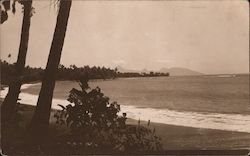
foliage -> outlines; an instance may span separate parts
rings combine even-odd
[[[87,65],[83,67],[78,67],[75,65],[71,65],[68,67],[63,66],[65,65],[59,65],[59,68],[57,76],[58,79],[62,78],[66,80],[78,80],[82,77],[87,77],[90,79],[111,79],[116,78],[116,69],[112,69],[104,67],[99,67],[95,66],[91,67]]]
[[[68,100],[71,103],[65,107],[61,105],[62,110],[58,111],[54,116],[57,120],[56,119],[57,124],[66,125],[70,128],[70,133],[66,140],[65,138],[61,140],[61,144],[67,142],[68,146],[74,148],[78,148],[99,150],[106,151],[104,150],[124,152],[134,151],[132,152],[141,151],[157,151],[161,150],[160,138],[156,136],[155,131],[144,127],[139,125],[126,125],[126,113],[123,113],[122,116],[117,115],[120,111],[120,105],[115,102],[110,103],[108,97],[104,96],[99,87],[91,90],[88,85],[88,81],[83,79],[80,82],[81,91],[74,88],[70,91],[70,94]]]
[[[15,71],[16,73],[15,65],[17,64],[9,64],[8,62],[0,60],[1,65],[1,84],[10,85],[11,81],[15,76]],[[41,68],[33,68],[28,66],[24,68],[23,75],[21,78],[22,79],[22,83],[27,82],[31,82],[41,80],[42,78],[43,73],[43,69]]]
[[[87,126],[87,128],[92,127],[100,129],[101,128],[117,127],[121,127],[125,125],[126,114],[123,114],[123,117],[118,117],[117,113],[120,111],[120,107],[116,102],[110,103],[109,102],[109,98],[104,96],[104,95],[98,87],[88,92],[89,91],[87,91],[89,87],[86,80],[81,80],[80,83],[81,90],[78,90],[74,88],[70,91],[70,94],[68,100],[69,102],[74,103],[74,105],[70,104],[66,107],[60,105],[63,109],[63,110],[60,115],[62,115],[66,117],[66,121],[65,121],[61,119],[57,121],[61,123],[66,123],[71,128],[74,133],[78,131],[85,131]]]
[[[8,19],[8,15],[7,11],[10,10],[10,0],[0,0],[0,12],[1,18],[0,19],[1,19],[0,23],[2,24],[3,23]],[[13,13],[15,10],[14,6],[12,10],[14,10]]]
[[[129,72],[125,72],[123,73],[119,72],[117,73],[117,77],[156,77],[165,76],[169,76],[169,73],[165,73],[155,72],[152,71],[148,73],[142,72],[143,73]]]
[[[68,67],[62,66],[64,65],[59,65],[58,71],[56,77],[57,80],[78,80],[82,77],[87,77],[90,79],[112,79],[116,77],[116,73],[115,69],[113,69],[102,67],[97,67],[95,66],[91,67],[87,66],[81,67],[76,67],[75,65],[71,65]],[[5,84],[8,85],[10,80],[14,77],[15,69],[15,64],[10,64],[6,61],[4,61],[0,60],[1,66],[1,84]],[[42,80],[44,72],[44,69],[27,66],[26,66],[24,70],[23,77],[24,81],[27,82]]]
[[[118,71],[117,72],[117,68],[113,69],[104,67],[95,66],[91,67],[87,65],[83,67],[78,67],[75,65],[71,65],[68,67],[63,66],[65,65],[59,65],[58,70],[56,77],[57,80],[78,80],[82,78],[83,77],[87,77],[90,79],[112,79],[126,77],[152,77],[165,76],[169,76],[169,73],[149,72],[151,73],[122,73]],[[10,80],[14,77],[13,75],[15,72],[15,64],[9,64],[8,62],[0,60],[1,66],[1,84],[5,84],[8,85]],[[44,71],[42,68],[38,68],[26,66],[24,70],[23,78],[25,82],[30,82],[35,81],[42,80]]]
[[[0,20],[1,18],[0,24],[2,24],[6,21],[8,20],[8,12],[10,9],[12,13],[15,14],[16,10],[16,2],[17,2],[22,5],[23,9],[24,9],[25,6],[26,8],[26,4],[30,1],[32,0],[0,0],[0,13],[1,17]],[[32,7],[30,15],[32,16],[35,12],[35,9]]]

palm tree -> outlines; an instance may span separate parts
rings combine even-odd
[[[70,0],[60,0],[59,7],[59,11],[57,17],[57,21],[52,42],[48,59],[47,64],[42,82],[42,86],[40,91],[38,100],[35,112],[34,113],[29,129],[36,134],[37,131],[39,135],[43,134],[48,130],[50,114],[53,95],[53,93],[55,85],[56,75],[60,61],[62,49],[63,47],[67,26],[72,1]]]
[[[23,71],[25,67],[26,57],[28,47],[29,35],[30,25],[32,13],[32,0],[26,0],[22,1],[20,0],[19,3],[23,5],[23,19],[22,24],[21,37],[17,61],[15,65],[15,76],[11,83],[9,85],[9,90],[7,95],[2,105],[2,114],[7,114],[8,116],[12,115],[13,112],[17,102],[20,91],[20,90],[22,83],[21,78]],[[7,15],[7,11],[9,8],[8,3],[10,6],[10,2],[11,1],[7,0],[5,4],[7,4],[5,8],[6,13]],[[15,7],[14,9],[15,3],[17,1],[14,1],[12,7],[13,5],[13,14],[15,11]],[[1,23],[5,22],[1,20]],[[8,15],[5,19],[7,20]]]
[[[0,0],[0,2],[2,5],[0,7],[0,13],[1,17],[0,18],[0,22],[1,24],[5,22],[8,18],[8,14],[7,11],[10,10],[10,0]],[[13,9],[12,10],[13,12]]]

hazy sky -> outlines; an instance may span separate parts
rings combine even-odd
[[[163,67],[184,67],[199,71],[207,74],[228,73],[249,73],[249,7],[247,1],[186,1],[104,1],[100,2],[96,1],[73,1],[64,46],[62,54],[61,63],[67,66],[74,63],[78,66],[89,65],[93,65],[114,67],[118,65],[131,69],[141,69],[145,68],[153,70],[157,70]],[[55,25],[57,12],[57,7],[52,4],[50,0],[46,1],[42,1],[34,0],[33,5],[35,9],[35,13],[31,20],[30,38],[26,64],[32,66],[40,66],[45,67],[47,60]],[[1,27],[1,58],[13,62],[16,60],[19,45],[22,17],[20,6],[14,16],[9,12],[10,18]],[[12,53],[12,59],[7,59],[8,53]]]

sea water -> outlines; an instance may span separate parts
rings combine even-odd
[[[116,100],[121,106],[121,113],[126,112],[128,117],[133,119],[150,120],[153,122],[190,127],[201,128],[215,129],[250,133],[250,116],[249,93],[249,75],[219,76],[197,76],[175,77],[164,77],[144,78],[105,80],[106,81],[100,80],[90,81],[90,87],[93,88],[99,86],[104,94],[109,97],[111,102]],[[55,88],[52,108],[59,109],[58,104],[65,105],[70,103],[66,100],[70,90],[74,87],[80,89],[77,82],[69,81],[58,81]],[[26,104],[35,105],[37,101],[41,85],[41,83],[34,84],[23,84],[20,96],[21,102]],[[8,88],[7,88],[1,92],[1,97],[5,97],[7,93]]]

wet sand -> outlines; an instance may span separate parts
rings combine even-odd
[[[250,149],[250,133],[234,132],[220,130],[216,130],[199,128],[193,128],[181,126],[177,126],[164,124],[154,123],[151,122],[149,126],[151,129],[155,128],[157,133],[162,139],[162,143],[165,150],[223,150],[246,149]],[[25,127],[30,121],[34,111],[35,106],[21,104],[23,111],[22,113],[23,119],[21,126]],[[62,134],[63,133],[68,130],[66,127],[58,127],[55,123],[55,119],[53,115],[56,111],[52,109],[50,121],[51,132],[60,130]],[[132,119],[128,119],[127,122],[128,124],[137,125],[138,121]],[[144,126],[148,126],[146,121],[141,121],[140,124]],[[55,134],[60,134],[59,132]]]

